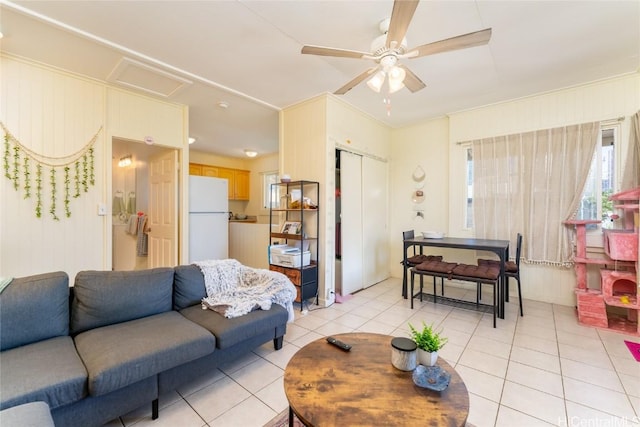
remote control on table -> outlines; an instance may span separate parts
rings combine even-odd
[[[329,343],[339,348],[344,351],[350,351],[351,347],[352,346],[336,339],[333,337],[327,337],[326,339],[328,343]]]

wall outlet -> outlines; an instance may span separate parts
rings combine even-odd
[[[101,216],[106,216],[107,214],[107,209],[106,204],[102,203],[99,203],[98,206],[98,215]]]

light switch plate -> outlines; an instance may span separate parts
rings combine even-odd
[[[107,209],[105,204],[103,203],[99,203],[98,206],[98,214],[99,216],[103,216],[107,215]]]

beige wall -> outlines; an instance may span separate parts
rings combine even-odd
[[[347,147],[352,151],[372,155],[387,160],[390,152],[390,129],[381,123],[332,95],[322,95],[282,110],[280,117],[280,173],[288,173],[294,180],[302,179],[320,182],[320,234],[319,251],[320,255],[319,286],[320,304],[324,305],[333,301],[330,291],[335,291],[335,223],[335,148],[340,145]]]
[[[621,144],[617,147],[617,177],[619,182],[622,162],[628,141],[629,117],[640,109],[640,73],[599,82],[451,114],[446,118],[432,120],[392,131],[391,187],[392,191],[392,233],[390,244],[392,252],[399,260],[402,252],[400,241],[402,231],[412,229],[417,231],[442,230],[453,236],[472,236],[474,231],[464,228],[464,216],[465,190],[464,147],[456,142],[490,136],[494,136],[590,121],[605,121],[623,116],[627,118],[622,124]],[[574,292],[575,278],[572,270],[540,266],[522,265],[523,297],[571,306],[575,304]],[[412,185],[411,174],[417,164],[422,164],[427,174],[425,192],[428,202],[424,222],[412,216],[409,194]],[[475,262],[475,254],[470,251],[446,252],[446,256],[460,262]],[[403,270],[392,261],[392,273],[399,278]]]
[[[249,166],[251,173],[250,183],[251,187],[251,191],[250,200],[247,205],[245,213],[249,215],[254,215],[258,216],[258,222],[263,223],[268,223],[269,219],[269,210],[264,208],[262,189],[263,191],[263,174],[270,172],[277,172],[279,168],[279,155],[277,154],[266,155],[257,157],[251,160]]]
[[[327,137],[332,150],[337,145],[342,146],[347,149],[388,160],[390,155],[390,147],[391,129],[384,124],[356,109],[335,96],[327,96]]]
[[[449,188],[448,184],[449,168],[448,156],[449,122],[447,118],[439,118],[403,128],[391,131],[390,194],[391,218],[390,237],[391,259],[391,272],[394,277],[402,277],[402,269],[399,263],[402,258],[402,231],[413,230],[418,234],[423,231],[441,231],[448,232],[449,212]],[[416,190],[416,182],[412,177],[418,167],[423,168],[425,175],[423,191],[425,196],[425,203],[414,204],[412,200],[412,192]],[[423,217],[417,216],[416,208],[422,212]]]
[[[35,198],[24,199],[22,192],[14,191],[11,181],[3,176],[0,181],[0,275],[16,277],[58,270],[67,271],[72,282],[78,271],[89,269],[111,269],[111,170],[112,136],[141,141],[146,136],[152,136],[156,144],[178,149],[186,145],[188,116],[186,107],[160,101],[113,88],[100,82],[3,55],[2,60],[0,119],[22,144],[37,153],[53,157],[61,157],[78,152],[100,128],[95,145],[95,185],[79,197],[70,199],[71,218],[65,217],[63,205],[62,172],[58,172],[58,195],[57,200],[59,221],[54,221],[48,211],[52,193],[45,177],[43,184],[43,218],[35,217]],[[98,204],[107,205],[107,215],[98,215]],[[183,171],[187,171],[188,154],[181,157]],[[183,228],[181,235],[187,234]]]
[[[325,289],[333,289],[333,266],[327,262],[327,255],[334,245],[329,241],[326,233],[327,219],[333,218],[331,211],[327,209],[329,196],[327,192],[328,172],[327,173],[328,153],[326,130],[326,97],[320,96],[285,109],[280,114],[280,139],[279,143],[280,173],[290,175],[292,180],[307,180],[320,182],[320,194],[318,203],[320,210],[320,237],[316,249],[312,251],[312,259],[319,259],[318,277],[320,298],[324,301]]]

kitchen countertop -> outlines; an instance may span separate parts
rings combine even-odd
[[[257,220],[256,216],[247,216],[247,218],[245,219],[237,219],[235,218],[229,219],[229,222],[248,223],[256,223],[257,221]]]

